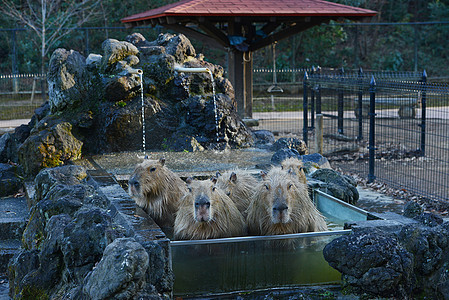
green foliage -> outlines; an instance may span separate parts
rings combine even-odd
[[[125,101],[121,100],[115,103],[115,105],[119,107],[123,107],[122,108],[126,106],[127,104]]]
[[[317,66],[374,69],[397,70],[415,70],[415,42],[418,49],[418,70],[426,69],[429,75],[449,76],[449,69],[442,67],[446,65],[449,54],[444,43],[449,37],[449,24],[419,25],[414,29],[411,25],[391,26],[355,26],[348,22],[342,26],[331,22],[331,24],[314,27],[295,36],[279,41],[276,48],[276,64],[278,69]],[[85,55],[92,53],[102,54],[101,43],[108,38],[123,40],[128,35],[134,32],[140,32],[149,40],[154,40],[160,32],[169,31],[163,28],[149,28],[125,29],[120,21],[123,17],[175,2],[177,0],[139,0],[133,1],[105,0],[98,7],[99,16],[83,26],[109,27],[109,29],[87,30],[76,30],[56,43],[49,53],[51,53],[58,47],[75,50]],[[378,1],[358,0],[332,0],[333,2],[375,10],[379,12],[370,22],[402,22],[449,21],[449,2],[441,0],[382,0]],[[29,31],[16,31],[16,51],[19,73],[28,73],[39,72],[40,61],[39,52],[34,41],[36,37]],[[0,46],[0,73],[10,73],[12,69],[12,33],[8,31],[0,31],[0,38],[4,41]],[[226,51],[214,49],[192,38],[193,44],[198,53],[203,53],[208,61],[226,66]],[[272,68],[272,50],[269,46],[259,50],[253,54],[255,68]],[[13,28],[18,25],[0,15],[0,28]],[[116,29],[110,27],[120,27]]]

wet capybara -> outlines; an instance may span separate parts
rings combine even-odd
[[[249,205],[251,196],[254,194],[255,189],[257,185],[257,179],[248,172],[244,170],[236,169],[237,170],[227,171],[221,175],[217,174],[217,187],[224,191],[226,195],[230,197],[236,205],[238,209],[245,218],[246,216],[246,211]]]
[[[308,194],[307,185],[300,182],[297,178],[281,168],[274,168],[264,175],[262,180],[256,189],[247,212],[247,224],[249,233],[253,235],[272,235],[298,233],[304,232],[323,231],[328,230],[323,215],[316,209]]]
[[[176,216],[174,228],[174,237],[179,240],[220,238],[246,235],[246,228],[244,219],[232,200],[221,190],[217,188],[212,180],[193,180],[189,178],[187,182],[188,191],[183,198]]]
[[[146,160],[136,166],[134,171],[128,182],[128,191],[131,196],[139,207],[143,208],[156,223],[162,227],[173,227],[175,218],[175,214],[178,208],[180,200],[187,191],[185,183],[174,173],[165,166],[165,159],[161,158],[160,160]]]
[[[286,171],[290,171],[290,174],[297,176],[298,180],[302,183],[307,184],[307,180],[305,175],[303,162],[299,159],[294,157],[291,157],[281,162],[281,167]]]

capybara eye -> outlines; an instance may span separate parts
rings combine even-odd
[[[153,172],[157,169],[154,167],[150,169],[150,172]]]
[[[231,194],[231,192],[229,191],[225,194],[228,196],[232,195]]]
[[[293,186],[294,185],[290,183],[288,186],[288,189],[292,188]]]
[[[215,185],[213,188],[212,186],[212,191],[215,191],[216,189]]]
[[[208,209],[210,206],[210,202],[206,202],[205,205]]]
[[[189,186],[188,188],[188,191],[191,192],[192,192],[192,190]]]
[[[134,181],[133,184],[137,189],[140,185],[140,183],[136,181]]]
[[[266,184],[264,185],[267,190],[269,190],[271,188]]]

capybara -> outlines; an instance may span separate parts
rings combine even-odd
[[[183,198],[176,216],[174,228],[174,237],[179,240],[220,238],[246,235],[245,220],[231,199],[221,190],[217,188],[212,180],[196,180],[188,179],[187,182],[188,191]]]
[[[286,234],[327,230],[327,226],[323,217],[315,207],[308,195],[307,185],[302,183],[288,172],[280,168],[273,168],[264,176],[261,182],[258,186],[248,209],[247,220],[248,230],[251,235],[271,235]]]
[[[236,205],[238,209],[245,218],[246,216],[246,211],[248,208],[250,201],[250,199],[254,193],[255,189],[257,185],[257,179],[245,170],[235,169],[237,170],[227,171],[221,175],[217,174],[217,187],[224,191],[226,195],[230,197]]]
[[[133,173],[128,182],[128,189],[129,193],[139,207],[143,208],[156,223],[162,227],[173,227],[175,218],[175,214],[178,208],[180,200],[187,191],[185,183],[174,173],[165,166],[165,159],[161,158],[160,160],[145,160],[141,163],[137,165]]]
[[[281,162],[281,168],[287,171],[290,171],[290,174],[297,176],[299,181],[305,184],[307,184],[307,180],[304,171],[304,167],[303,163],[300,159],[293,157],[291,157]]]

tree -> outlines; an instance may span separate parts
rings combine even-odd
[[[45,58],[53,45],[63,37],[92,18],[96,13],[96,8],[101,0],[28,0],[24,1],[4,0],[0,0],[0,11],[11,19],[32,29],[39,39],[35,41],[38,47],[40,40],[41,58],[41,66],[42,74],[45,74]]]

